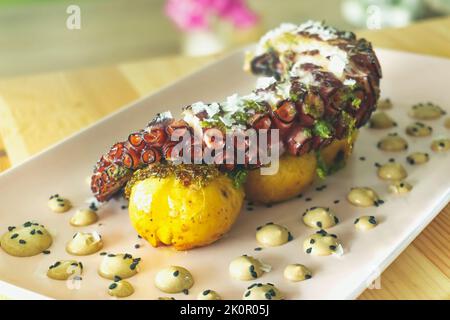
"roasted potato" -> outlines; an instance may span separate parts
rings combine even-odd
[[[279,158],[279,168],[277,173],[273,175],[262,175],[260,169],[253,170],[249,171],[245,185],[245,191],[248,200],[266,204],[283,201],[291,198],[299,194],[314,181],[316,169],[316,157],[314,153],[309,153],[300,157],[285,154]]]
[[[356,140],[358,135],[357,131],[356,131],[351,137],[333,141],[331,144],[321,150],[322,159],[324,160],[325,164],[329,167],[333,165],[337,161],[343,160],[345,161],[349,158],[352,153],[353,145]]]
[[[149,176],[142,180],[136,179],[131,181],[129,200],[129,214],[132,224],[139,234],[153,246],[170,245],[177,250],[184,250],[207,245],[217,240],[231,228],[239,213],[243,203],[244,193],[242,187],[237,188],[229,177],[215,169],[209,168],[214,171],[209,181],[200,184],[195,173],[189,173],[193,181],[187,184],[186,179],[175,172],[167,174],[162,177],[154,176]],[[142,176],[142,172],[134,176]],[[180,167],[176,166],[177,170],[181,171]]]
[[[277,173],[273,175],[261,175],[261,169],[249,171],[245,187],[245,191],[247,199],[258,203],[267,204],[279,202],[295,197],[305,190],[314,180],[316,176],[317,162],[317,158],[315,153],[311,152],[307,154],[299,157],[286,154],[280,157],[279,164],[279,169]],[[349,139],[345,139],[333,141],[330,145],[321,150],[321,157],[326,167],[331,167],[336,161],[347,160],[351,153],[353,143],[356,138],[356,133]]]

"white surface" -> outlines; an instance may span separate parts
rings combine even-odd
[[[177,299],[194,298],[204,289],[213,289],[226,299],[240,299],[246,287],[253,283],[231,280],[228,274],[228,264],[234,258],[243,254],[253,255],[272,266],[272,271],[264,275],[256,282],[273,282],[284,294],[287,299],[351,299],[357,297],[374,278],[397,256],[450,200],[450,153],[434,154],[429,148],[432,138],[408,138],[409,152],[383,153],[376,148],[377,140],[389,132],[398,132],[404,136],[404,127],[412,121],[407,115],[410,105],[422,101],[433,101],[450,111],[450,92],[448,88],[449,60],[385,50],[377,50],[383,68],[382,93],[393,100],[395,107],[389,113],[400,125],[394,130],[362,130],[352,159],[344,170],[317,185],[327,184],[327,188],[320,193],[313,187],[300,199],[295,199],[269,208],[257,207],[252,211],[244,210],[230,233],[211,246],[186,252],[176,252],[169,248],[152,248],[139,239],[128,221],[127,211],[120,208],[125,202],[121,200],[112,200],[99,211],[101,225],[76,228],[69,225],[70,216],[91,196],[85,180],[99,156],[117,139],[125,139],[130,131],[141,128],[158,112],[170,109],[176,115],[181,106],[200,100],[204,101],[221,99],[234,92],[247,93],[254,85],[255,79],[241,71],[243,52],[238,52],[126,108],[0,176],[0,228],[5,232],[8,225],[17,225],[32,219],[44,224],[54,236],[51,254],[25,258],[12,257],[0,251],[0,282],[0,292],[14,298],[36,298],[40,295],[54,298],[77,299],[108,299],[107,290],[110,281],[100,278],[96,271],[102,257],[97,254],[79,258],[85,267],[80,289],[72,289],[65,282],[48,279],[45,274],[48,267],[57,260],[72,258],[64,250],[65,244],[76,231],[98,231],[103,237],[105,245],[103,251],[115,253],[127,252],[142,258],[141,272],[130,280],[137,292],[129,298],[152,299],[167,295],[160,292],[153,286],[153,278],[157,271],[168,265],[180,265],[189,269],[196,280],[188,296],[181,294],[172,295]],[[346,249],[342,257],[315,257],[305,254],[302,249],[303,239],[314,231],[301,223],[301,213],[310,206],[330,206],[342,222],[327,231],[337,234]],[[405,165],[409,174],[408,181],[414,185],[413,191],[404,198],[387,195],[387,184],[377,178],[374,162],[384,163],[391,157]],[[270,221],[287,226],[296,239],[285,245],[256,252],[255,227]],[[345,195],[351,186],[369,186],[375,189],[387,203],[378,208],[361,209],[350,206],[345,200]],[[290,263],[303,263],[313,271],[313,279],[291,284],[283,278],[283,268]],[[46,206],[48,196],[56,193],[69,198],[75,207],[65,214],[54,214]],[[363,215],[376,215],[380,223],[378,227],[368,232],[358,232],[353,225],[354,218]],[[431,162],[421,166],[410,166],[405,162],[406,155],[414,151],[430,152]],[[450,136],[441,119],[429,122],[434,128],[433,137]],[[136,243],[142,244],[140,249],[133,249]],[[357,160],[361,156],[366,156],[366,161]],[[341,200],[339,204],[332,204],[335,199]],[[304,200],[309,197],[313,198],[309,203]],[[8,283],[25,290],[13,288]]]

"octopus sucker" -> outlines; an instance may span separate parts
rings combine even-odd
[[[227,134],[239,131],[248,132],[253,130],[258,138],[268,130],[279,129],[277,139],[271,136],[269,146],[276,143],[281,155],[300,157],[319,152],[337,141],[352,137],[357,129],[366,123],[375,109],[380,94],[379,85],[382,74],[380,64],[370,43],[364,39],[357,39],[353,33],[341,31],[318,22],[309,21],[300,25],[285,24],[263,36],[253,52],[248,53],[244,68],[256,76],[273,78],[272,82],[243,96],[232,95],[224,101],[208,103],[199,102],[186,106],[180,118],[175,118],[169,113],[158,114],[141,130],[133,132],[123,141],[115,143],[108,152],[101,156],[95,167],[91,182],[92,192],[99,201],[105,201],[121,191],[137,170],[159,163],[170,164],[175,161],[174,156],[190,159],[193,163],[212,148],[216,148],[223,143],[215,139],[218,132]],[[237,151],[250,149],[248,142],[241,144],[232,144],[234,159],[220,151],[213,154],[214,162],[207,164],[215,166],[223,173],[234,173],[237,169],[247,171],[261,168],[265,164],[256,153],[248,153],[242,164],[236,160]],[[187,134],[193,135],[193,139],[183,140]],[[185,148],[177,149],[182,140]],[[203,139],[194,139],[199,132]],[[256,150],[262,148],[258,143]]]

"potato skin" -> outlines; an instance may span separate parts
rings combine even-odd
[[[249,171],[245,186],[245,190],[247,199],[258,203],[267,204],[279,202],[287,200],[296,196],[303,192],[308,186],[312,184],[316,176],[317,160],[314,151],[299,157],[286,154],[282,155],[279,162],[279,171],[274,175],[260,175],[260,169]],[[321,150],[322,157],[327,166],[332,165],[339,152],[342,151],[345,161],[351,155],[353,142],[358,134],[354,134],[350,139],[345,139],[333,141],[330,145]]]
[[[279,164],[279,169],[277,173],[273,175],[260,175],[260,169],[253,170],[249,172],[245,186],[246,195],[248,200],[259,203],[268,204],[283,201],[292,198],[299,194],[314,181],[316,173],[316,157],[314,153],[309,153],[300,157],[285,154],[280,157]]]
[[[343,152],[344,159],[346,162],[351,155],[353,150],[353,145],[356,140],[358,135],[357,130],[355,132],[351,137],[333,141],[331,144],[321,150],[321,154],[324,161],[327,166],[331,166],[334,162],[339,152]]]
[[[129,204],[129,214],[132,224],[139,234],[153,246],[166,245],[171,245],[177,250],[186,250],[210,244],[217,240],[231,228],[239,213],[243,203],[244,193],[242,188],[236,189],[233,185],[232,180],[223,174],[221,174],[203,187],[193,184],[185,186],[173,176],[161,179],[152,177],[138,182],[132,187]]]

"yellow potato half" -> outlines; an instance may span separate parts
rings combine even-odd
[[[166,245],[171,245],[177,250],[185,250],[210,244],[219,239],[224,234],[229,231],[236,219],[242,206],[244,195],[242,188],[237,189],[230,178],[224,174],[220,173],[205,185],[194,183],[187,185],[173,174],[163,178],[151,177],[135,182],[131,189],[129,204],[129,214],[132,224],[139,234],[153,246]]]
[[[246,196],[248,200],[263,204],[267,204],[279,202],[287,200],[296,196],[303,192],[308,186],[312,184],[316,176],[317,162],[316,154],[313,151],[307,154],[299,157],[286,154],[281,156],[279,162],[279,169],[277,173],[273,175],[261,175],[261,170],[259,169],[249,171],[245,187]],[[353,143],[357,135],[356,133],[349,139],[343,139],[334,141],[329,145],[321,150],[322,159],[328,167],[341,157],[346,161],[351,154]]]
[[[356,140],[358,135],[356,130],[351,137],[333,141],[331,144],[321,150],[322,158],[327,166],[330,166],[340,157],[339,152],[342,156],[345,161],[349,158],[352,153],[353,149],[353,145]]]
[[[260,169],[253,170],[249,171],[245,185],[245,191],[248,200],[266,204],[283,201],[291,198],[299,194],[314,181],[316,173],[316,157],[314,153],[309,153],[300,157],[285,154],[280,157],[278,172],[273,175],[262,175]]]

